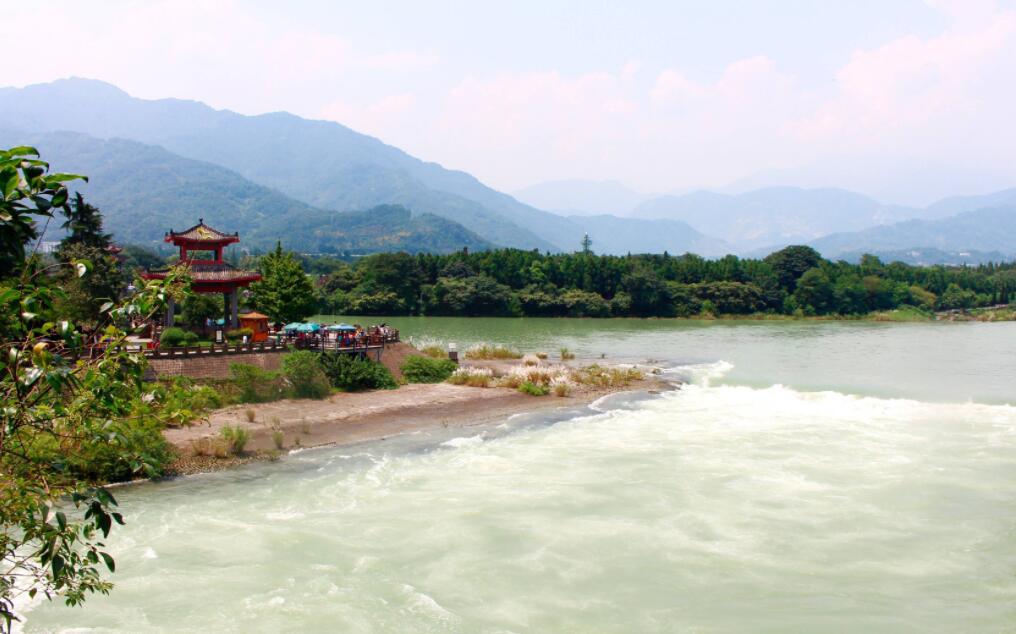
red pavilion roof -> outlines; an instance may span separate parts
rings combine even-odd
[[[261,279],[261,275],[256,272],[238,269],[227,263],[200,263],[196,262],[190,265],[190,276],[197,290],[203,285],[212,284],[223,284],[239,286],[245,286],[250,283]],[[169,270],[156,270],[143,273],[142,277],[146,279],[164,279]]]
[[[199,219],[199,223],[181,232],[175,232],[171,230],[165,235],[165,241],[179,245],[186,244],[222,245],[239,242],[238,233],[229,234],[222,232],[207,225],[203,221],[203,219]]]

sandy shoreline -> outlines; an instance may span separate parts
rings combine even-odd
[[[278,450],[274,431],[282,431],[283,450],[330,445],[347,445],[386,438],[434,427],[466,427],[483,424],[518,414],[586,405],[608,394],[630,391],[661,391],[673,389],[673,384],[651,376],[624,387],[605,389],[581,389],[566,397],[547,396],[533,397],[508,388],[480,388],[447,384],[408,384],[395,390],[336,394],[324,400],[302,400],[289,399],[268,403],[231,406],[211,413],[207,419],[186,427],[167,429],[163,434],[182,456],[170,469],[177,474],[194,473],[228,468],[269,456]],[[247,430],[250,436],[244,456],[227,458],[195,455],[195,445],[221,438],[221,429],[227,426],[236,426]],[[254,422],[248,422],[248,411],[254,411]]]

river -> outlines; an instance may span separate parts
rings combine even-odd
[[[680,390],[648,398],[613,397],[591,408],[520,417],[469,432],[442,430],[354,447],[302,451],[281,462],[133,487],[118,493],[129,522],[109,542],[118,564],[111,596],[90,598],[83,609],[41,603],[28,612],[25,631],[659,632],[828,631],[902,632],[1010,631],[1016,617],[1016,324],[883,324],[856,322],[697,322],[681,321],[404,318],[388,320],[406,335],[455,342],[460,349],[479,341],[504,342],[530,351],[569,348],[582,358],[655,363],[688,383]]]

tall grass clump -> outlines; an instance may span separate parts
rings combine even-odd
[[[410,338],[409,343],[421,353],[426,356],[434,358],[447,358],[447,353],[443,344],[439,341],[429,338],[419,338],[421,339]]]
[[[522,363],[526,366],[534,366],[539,365],[540,359],[537,355],[531,354],[526,354],[522,359]]]
[[[575,358],[575,354],[570,351],[567,347],[561,347],[560,350],[560,358],[562,361],[571,360]]]
[[[464,353],[465,359],[490,360],[519,359],[523,356],[520,352],[501,344],[496,344],[482,343],[470,347]]]
[[[456,363],[448,359],[440,359],[421,356],[410,356],[399,366],[408,383],[439,383],[448,379],[458,367]]]
[[[573,384],[570,378],[559,376],[553,378],[550,382],[548,387],[553,394],[558,397],[566,397],[570,395],[573,388]]]
[[[249,432],[244,428],[237,426],[224,426],[220,432],[222,438],[227,444],[231,452],[235,455],[242,453],[249,439]]]
[[[460,367],[451,374],[447,380],[450,383],[457,385],[465,385],[471,387],[489,387],[493,381],[493,374],[491,370],[486,368]]]
[[[596,364],[574,371],[571,378],[577,383],[603,388],[614,387],[624,387],[635,381],[641,380],[645,377],[643,372],[634,367],[606,367]]]

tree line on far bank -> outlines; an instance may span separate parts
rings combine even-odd
[[[712,261],[695,255],[595,255],[586,243],[582,251],[568,254],[551,254],[514,249],[436,254],[381,253],[365,257],[352,264],[329,258],[301,258],[315,284],[300,292],[304,313],[383,315],[635,317],[684,317],[700,315],[737,315],[856,316],[908,306],[925,311],[974,308],[1016,301],[1016,263],[979,265],[975,267],[913,266],[898,262],[885,263],[873,256],[864,256],[858,264],[825,260],[810,246],[789,246],[761,259],[742,259],[732,255]],[[263,289],[255,289],[253,304],[265,306]],[[288,256],[278,250],[267,263],[277,264]],[[278,292],[293,292],[291,275]],[[289,255],[287,266],[293,270],[301,256]]]

